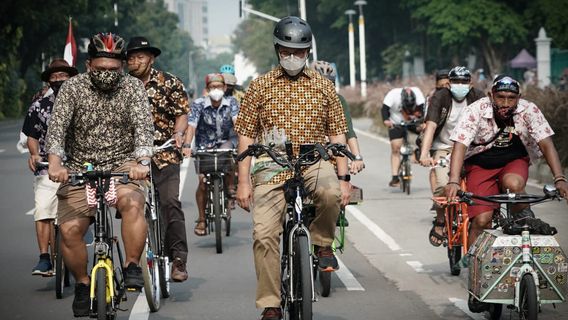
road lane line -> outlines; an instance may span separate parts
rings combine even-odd
[[[412,254],[410,253],[403,253],[399,254],[399,256],[412,256]]]
[[[0,153],[5,152],[7,150],[3,149],[0,149]]]
[[[187,178],[187,173],[190,161],[190,159],[185,159],[185,157],[180,167],[180,181],[179,196],[181,200],[181,196],[183,193],[183,189],[185,184],[186,176]]]
[[[342,261],[339,257],[336,256],[339,266],[339,270],[335,271],[335,273],[344,285],[348,292],[349,291],[365,291],[365,290],[362,285],[358,282],[354,276],[347,267]]]
[[[402,249],[395,241],[395,240],[357,208],[352,206],[346,206],[346,210],[354,217],[358,220],[367,228],[381,241],[386,245],[393,251],[398,251]]]
[[[390,143],[389,139],[377,135],[361,129],[353,128],[356,133],[356,134],[361,135],[377,140],[386,144],[390,144]]]
[[[423,268],[423,264],[421,262],[417,261],[406,261],[406,263],[410,266],[418,273],[426,273],[431,272],[431,270],[427,270]]]
[[[150,310],[145,296],[144,290],[143,288],[141,292],[138,296],[135,303],[132,308],[129,318],[129,320],[146,320],[149,318],[149,314]]]
[[[454,298],[456,297],[452,297],[448,300],[452,303],[463,312],[472,319],[478,320],[482,320],[486,319],[484,315],[484,313],[473,313],[470,311],[466,301],[462,299]]]

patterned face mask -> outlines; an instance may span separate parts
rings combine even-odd
[[[119,71],[101,70],[91,70],[89,74],[91,81],[95,87],[102,91],[111,91],[116,89],[118,85],[123,76],[123,73]]]

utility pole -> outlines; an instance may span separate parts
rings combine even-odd
[[[365,34],[365,27],[363,11],[363,5],[367,5],[367,2],[363,0],[357,0],[354,4],[359,7],[359,42],[360,52],[361,84],[361,97],[366,100],[367,94],[367,89],[366,68],[366,57]]]
[[[355,54],[355,42],[354,35],[353,16],[357,12],[351,9],[344,12],[349,18],[348,32],[349,54],[349,64],[350,84],[350,88],[354,88],[356,84],[356,77]]]

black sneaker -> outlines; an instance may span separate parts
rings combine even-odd
[[[77,283],[75,286],[75,294],[72,306],[72,309],[75,317],[85,317],[89,316],[90,302],[90,286],[82,283]]]
[[[469,294],[468,303],[468,307],[471,312],[476,313],[481,313],[489,310],[489,304],[484,302],[480,301],[471,294]]]
[[[40,275],[46,277],[54,276],[53,275],[53,267],[51,261],[50,256],[47,252],[46,254],[41,254],[40,257],[38,264],[34,267],[32,271],[32,275]]]
[[[144,286],[144,280],[142,274],[142,268],[135,264],[131,262],[124,270],[124,274],[125,288],[133,290],[141,290]]]
[[[338,262],[335,256],[331,247],[319,247],[317,254],[318,256],[318,265],[321,271],[330,272],[335,271],[339,269]]]
[[[400,185],[400,181],[398,177],[393,177],[389,183],[389,186],[392,187],[399,187]]]

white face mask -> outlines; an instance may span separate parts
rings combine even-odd
[[[459,101],[462,101],[470,91],[470,85],[468,84],[450,84],[450,90],[454,98]]]
[[[220,89],[216,88],[217,89],[210,90],[208,94],[210,98],[214,101],[220,101],[224,95],[224,91]]]
[[[305,58],[300,58],[293,55],[291,55],[280,59],[280,64],[284,69],[288,75],[293,76],[295,76],[301,72],[305,65],[307,58],[307,54]]]

